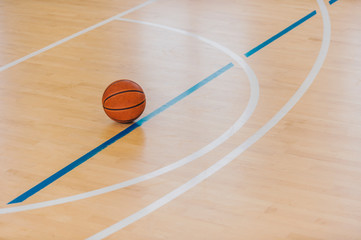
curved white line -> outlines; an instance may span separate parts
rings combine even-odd
[[[227,155],[216,163],[195,177],[158,200],[132,215],[107,228],[100,232],[86,239],[88,240],[99,240],[111,235],[116,232],[156,210],[192,188],[203,181],[228,164],[267,133],[274,126],[288,113],[304,94],[310,86],[316,77],[322,66],[327,54],[330,42],[331,31],[331,27],[328,12],[326,7],[322,0],[317,0],[319,6],[322,14],[324,25],[323,39],[321,49],[314,65],[309,74],[301,86],[285,105],[281,109],[278,113],[253,135]]]
[[[243,68],[247,75],[250,83],[250,97],[245,110],[239,118],[227,131],[207,145],[195,152],[182,159],[179,160],[169,165],[144,175],[116,184],[95,190],[67,197],[47,201],[19,206],[0,209],[0,214],[4,214],[24,211],[42,208],[62,204],[71,202],[99,195],[113,191],[139,183],[156,177],[169,172],[195,160],[209,152],[224,142],[243,126],[251,116],[257,105],[259,97],[259,87],[257,77],[249,65],[238,55],[227,48],[213,41],[189,32],[182,30],[157,24],[134,20],[117,18],[119,20],[153,26],[193,37],[210,45],[220,50],[233,59]]]

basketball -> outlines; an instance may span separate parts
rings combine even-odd
[[[108,117],[117,122],[122,123],[131,123],[141,115],[145,109],[146,101],[145,95],[143,89],[136,83],[134,81],[123,79],[124,80],[119,80],[112,83],[106,88],[103,94],[102,100],[103,108]]]

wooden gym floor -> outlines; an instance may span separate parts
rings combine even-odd
[[[218,239],[277,240],[361,240],[361,29],[360,22],[361,2],[357,0],[307,0],[303,1],[271,0],[151,0],[77,1],[55,0],[5,0],[0,2],[0,192],[0,239],[72,239],[184,240]],[[122,78],[135,80],[144,88],[147,98],[147,107],[140,120],[134,125],[117,124],[106,117],[101,106],[102,92],[112,82]]]

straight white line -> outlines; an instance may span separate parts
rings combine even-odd
[[[95,190],[67,197],[53,200],[19,206],[0,209],[0,214],[5,214],[30,210],[42,208],[67,203],[88,198],[106,193],[130,186],[156,177],[174,170],[183,166],[206,154],[224,142],[240,129],[248,120],[254,111],[257,105],[259,97],[259,86],[257,78],[251,67],[247,64],[245,60],[238,55],[227,48],[217,43],[205,38],[189,32],[182,30],[162,25],[134,20],[126,19],[117,19],[119,20],[148,25],[190,36],[206,43],[222,51],[236,61],[243,69],[248,77],[250,88],[250,97],[245,110],[232,126],[220,136],[207,145],[195,152],[171,164],[159,169],[141,176],[116,184]]]
[[[57,46],[72,39],[90,31],[95,29],[108,23],[118,18],[135,11],[152,3],[158,0],[149,0],[135,7],[123,12],[116,15],[98,23],[85,29],[78,32],[62,39],[47,46],[23,57],[0,67],[0,72],[12,67],[29,59],[44,52]]]
[[[223,158],[213,165],[189,181],[151,204],[130,216],[94,235],[86,239],[88,240],[98,240],[103,239],[113,234],[123,228],[151,213],[178,197],[215,173],[228,164],[256,142],[262,137],[284,117],[295,105],[308,89],[313,82],[320,70],[326,58],[330,42],[331,32],[331,24],[326,6],[322,0],[317,0],[319,6],[321,11],[324,24],[323,29],[323,39],[321,48],[318,56],[309,74],[301,86],[286,104],[281,109],[278,113],[251,137],[249,138],[242,144],[236,148]]]
[[[137,10],[146,6],[158,0],[149,0],[139,5],[128,10],[118,14],[118,15],[115,16],[115,18],[118,18],[126,15]]]

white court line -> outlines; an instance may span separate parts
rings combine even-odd
[[[113,191],[139,183],[156,177],[169,172],[187,164],[204,155],[212,150],[224,142],[240,129],[247,121],[251,116],[257,105],[259,97],[259,86],[257,78],[251,67],[247,64],[245,60],[235,53],[218,43],[192,33],[182,30],[162,25],[141,21],[126,19],[116,19],[118,20],[147,25],[164,29],[178,33],[195,38],[208,44],[223,52],[237,62],[244,70],[248,78],[250,86],[250,97],[246,107],[242,114],[231,127],[220,136],[204,147],[197,151],[169,165],[149,173],[130,180],[109,186],[95,190],[71,196],[48,201],[14,207],[4,208],[0,209],[0,214],[4,214],[24,211],[42,208],[62,204],[71,202],[99,195]]]
[[[95,29],[108,23],[118,18],[135,11],[152,3],[158,0],[149,0],[135,7],[123,12],[116,15],[98,23],[85,29],[78,32],[62,39],[47,46],[23,57],[0,67],[0,72],[12,67],[29,59],[44,52],[57,46],[72,39],[90,31]]]
[[[331,33],[331,26],[327,8],[323,1],[324,0],[317,0],[319,6],[321,11],[324,25],[323,28],[323,39],[320,51],[315,63],[312,68],[309,74],[298,90],[296,92],[274,117],[270,120],[260,129],[253,135],[223,158],[201,173],[187,182],[161,198],[144,208],[130,216],[94,235],[86,239],[88,240],[98,240],[103,239],[111,235],[125,227],[133,223],[163,206],[176,198],[197,185],[209,177],[228,164],[247,149],[255,143],[280,121],[296,104],[308,89],[313,82],[320,70],[326,58],[330,43]]]

